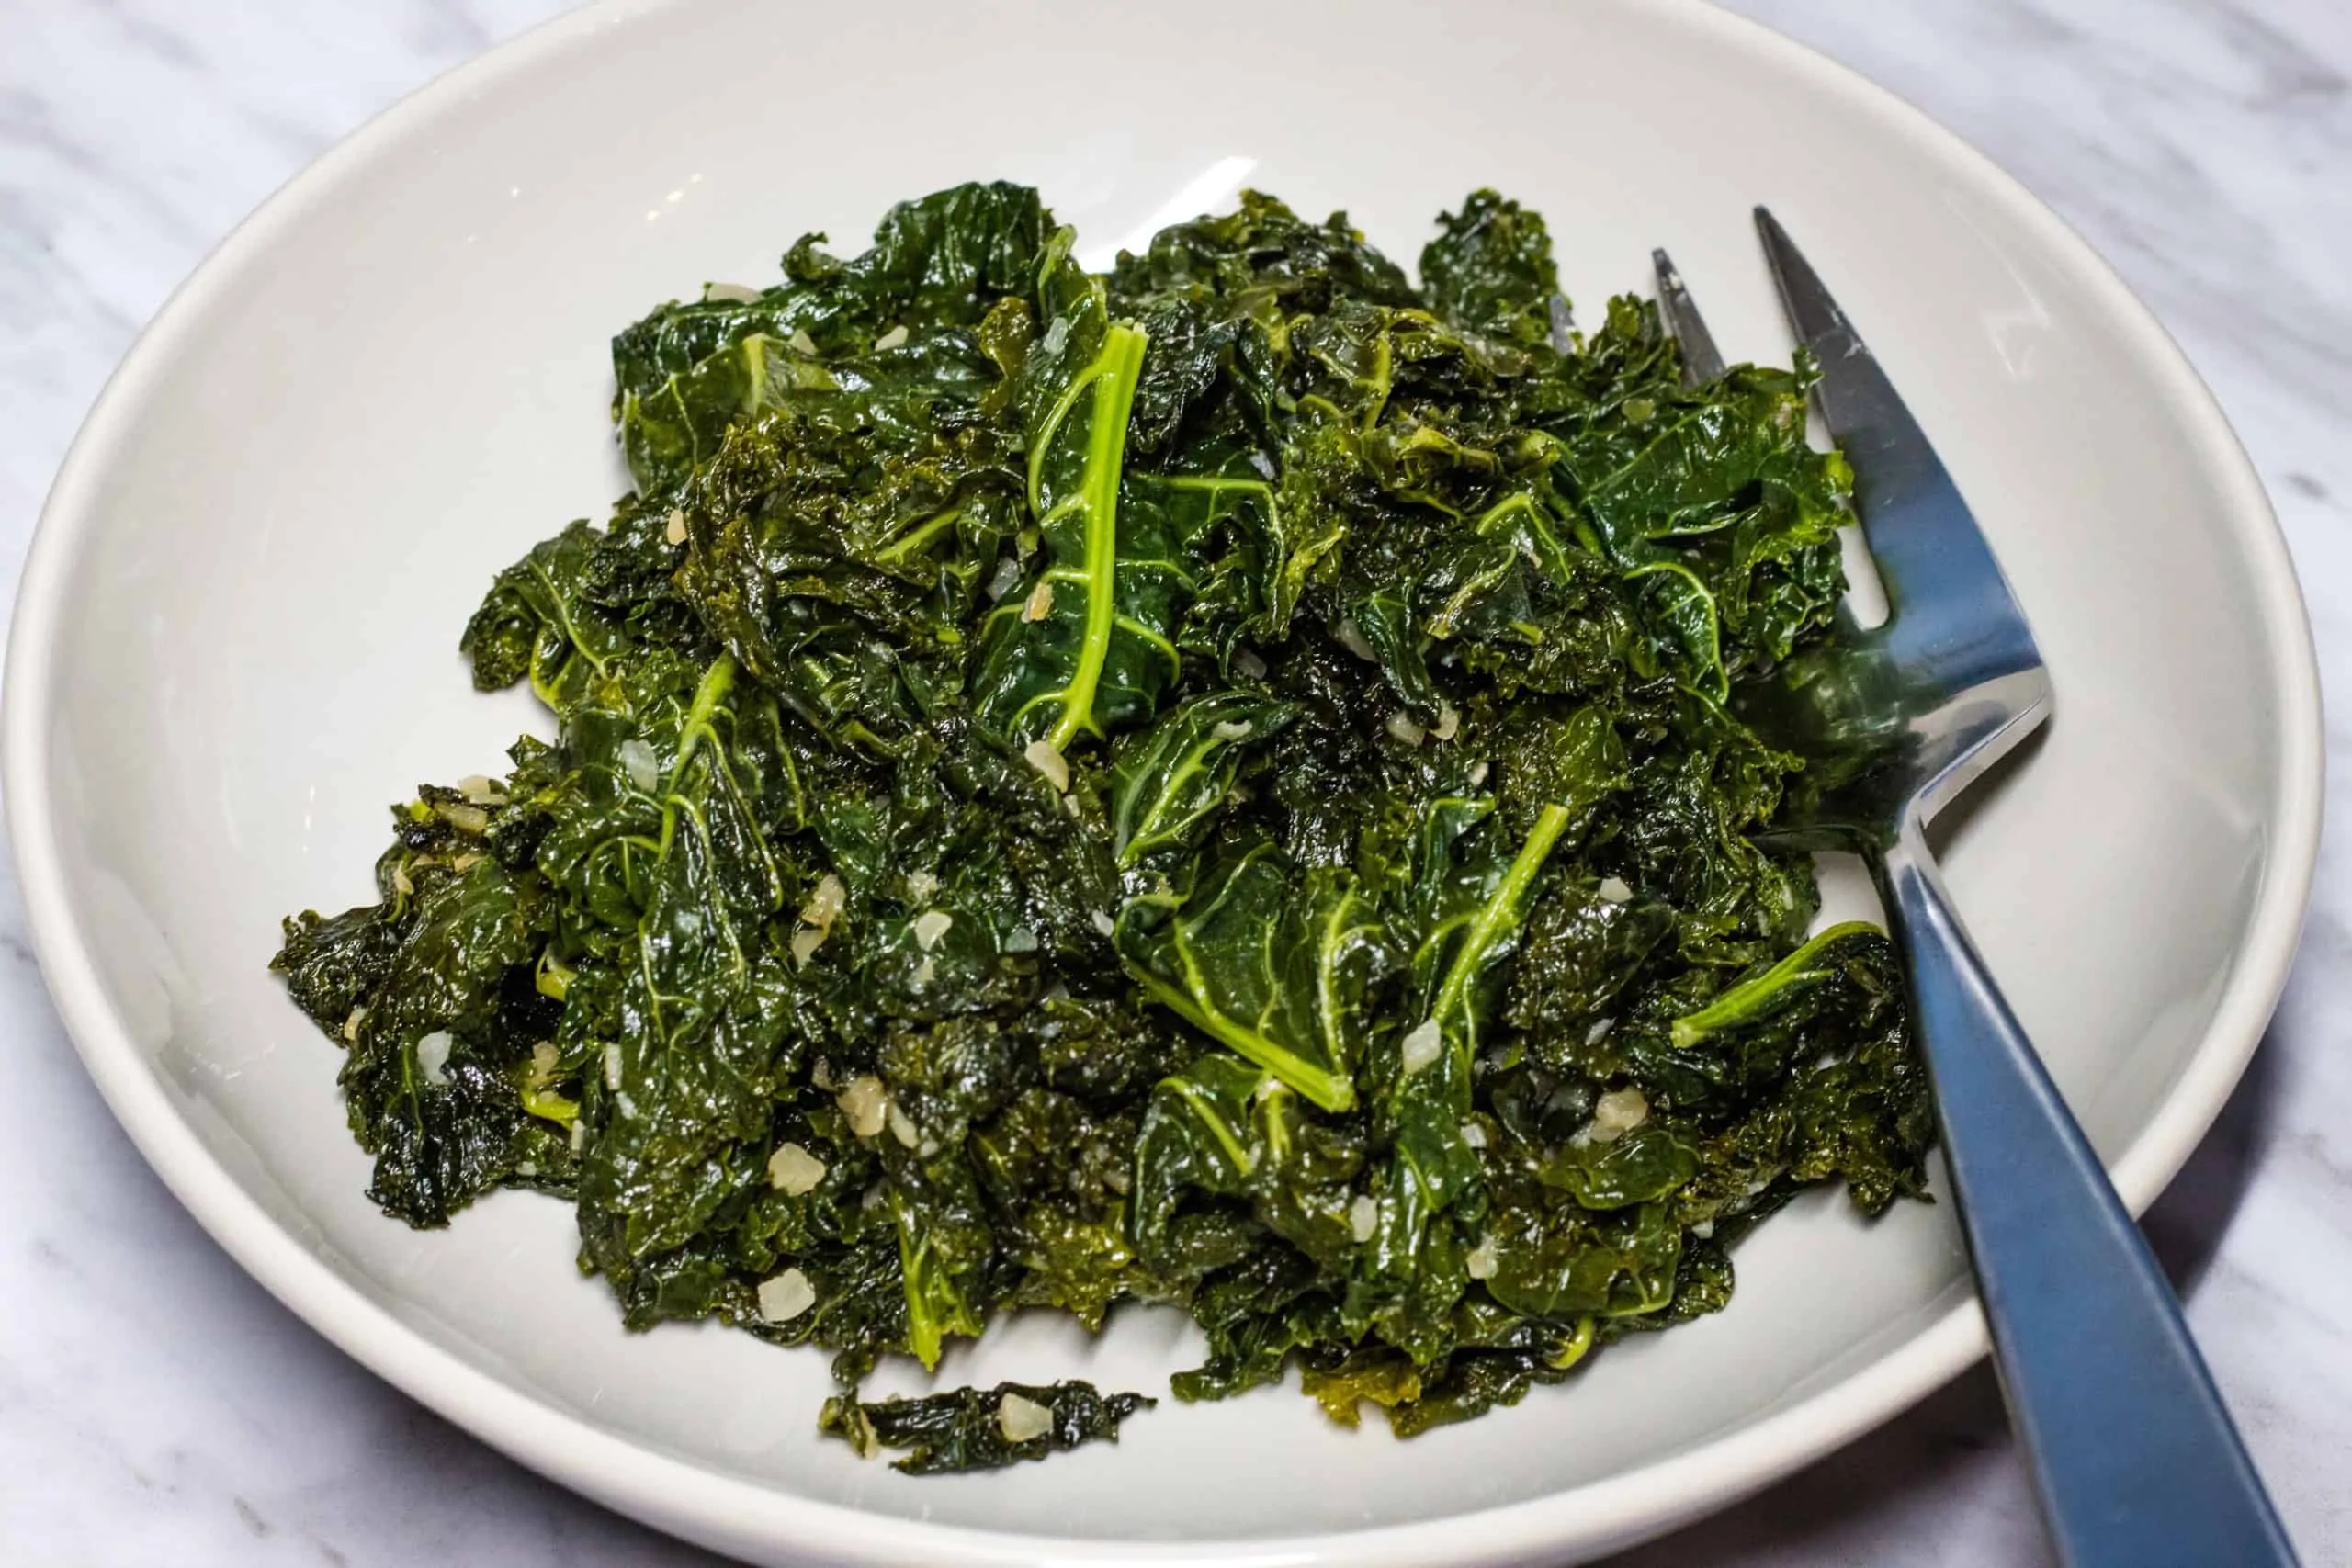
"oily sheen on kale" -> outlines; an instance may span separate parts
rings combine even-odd
[[[860,1405],[855,1386],[886,1353],[922,1361],[1013,1307],[1059,1308],[1094,1328],[1130,1300],[1190,1312],[1211,1348],[1173,1392],[1216,1399],[1300,1371],[1306,1390],[1351,1425],[1368,1400],[1404,1435],[1517,1401],[1613,1339],[1723,1307],[1734,1240],[1805,1185],[1839,1179],[1865,1213],[1921,1191],[1932,1117],[1888,944],[1865,926],[1805,936],[1818,901],[1808,860],[1758,844],[1798,773],[1732,716],[1734,694],[1831,626],[1846,468],[1804,442],[1806,371],[1743,367],[1691,389],[1652,305],[1625,297],[1574,334],[1539,216],[1485,190],[1442,219],[1413,280],[1339,217],[1316,224],[1256,193],[1091,276],[1033,190],[970,184],[895,208],[854,261],[800,240],[775,286],[662,306],[615,339],[616,418],[635,485],[602,527],[575,522],[501,573],[461,639],[481,689],[529,682],[556,735],[517,740],[507,774],[426,789],[397,812],[372,906],[289,920],[277,963],[293,998],[345,1052],[341,1082],[384,1210],[425,1227],[502,1185],[560,1194],[630,1327],[706,1316],[837,1354],[828,1427],[926,1471],[1005,1463],[1114,1431],[1137,1402],[1070,1384]]]

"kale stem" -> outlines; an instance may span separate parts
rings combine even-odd
[[[709,739],[716,743],[718,739],[710,725],[711,716],[732,686],[735,671],[733,656],[722,652],[700,679],[680,733],[679,754],[667,781],[667,790],[674,793],[699,740]]]
[[[1702,1007],[1677,1018],[1670,1028],[1673,1045],[1686,1049],[1723,1028],[1734,1026],[1756,1013],[1774,994],[1795,982],[1826,975],[1827,971],[1810,968],[1818,953],[1832,943],[1857,933],[1876,931],[1879,928],[1865,920],[1841,922],[1823,931],[1764,973],[1731,987]]]
[[[1147,340],[1142,329],[1119,323],[1109,328],[1091,373],[1099,370],[1080,494],[1086,520],[1087,613],[1077,671],[1066,690],[1061,717],[1046,739],[1057,750],[1064,750],[1081,729],[1099,731],[1091,712],[1113,635],[1114,616],[1118,496],[1128,424]]]
[[[1521,850],[1473,923],[1441,987],[1430,1016],[1442,1021],[1465,1005],[1468,988],[1494,943],[1516,922],[1519,907],[1565,829],[1571,813],[1566,805],[1553,804],[1544,807]],[[1458,1033],[1453,1042],[1456,1051],[1467,1051],[1467,1034]]]

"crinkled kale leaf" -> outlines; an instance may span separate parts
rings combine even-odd
[[[1134,1393],[1103,1396],[1089,1384],[1072,1380],[1041,1387],[1007,1382],[988,1390],[967,1387],[929,1396],[863,1403],[847,1394],[828,1400],[820,1414],[820,1430],[847,1441],[868,1458],[886,1448],[904,1451],[892,1466],[905,1473],[922,1474],[991,1469],[1046,1457],[1098,1439],[1116,1442],[1119,1426],[1137,1410],[1150,1407],[1157,1402]]]
[[[505,775],[428,789],[399,810],[370,907],[289,920],[277,963],[293,998],[342,1047],[348,1113],[388,1213],[434,1226],[492,1187],[534,1186],[576,1204],[583,1264],[612,1284],[629,1326],[714,1316],[780,1344],[826,1347],[845,1386],[824,1425],[919,1472],[991,1467],[1109,1435],[1143,1401],[1069,1383],[860,1404],[854,1387],[888,1353],[935,1360],[1010,1307],[1057,1307],[1093,1327],[1131,1299],[1189,1311],[1211,1347],[1177,1394],[1220,1398],[1301,1369],[1305,1390],[1347,1424],[1370,1404],[1405,1435],[1515,1402],[1614,1339],[1723,1307],[1735,1240],[1805,1185],[1839,1179],[1866,1214],[1922,1192],[1933,1119],[1887,942],[1862,926],[1806,936],[1817,902],[1809,863],[1760,842],[1798,769],[1732,717],[1736,691],[1830,629],[1847,469],[1804,441],[1807,370],[1745,367],[1690,389],[1652,306],[1626,297],[1561,353],[1550,237],[1535,212],[1479,191],[1419,257],[1419,288],[1339,217],[1315,224],[1256,193],[1090,276],[1032,190],[974,184],[895,208],[855,261],[799,241],[775,286],[666,305],[615,339],[616,417],[637,486],[602,527],[575,523],[499,575],[460,643],[485,690],[526,681],[556,718],[555,741],[518,740]]]

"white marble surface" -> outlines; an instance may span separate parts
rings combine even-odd
[[[153,1179],[85,1080],[32,968],[12,874],[0,873],[0,1560],[30,1564],[690,1564],[714,1561],[571,1497],[487,1450],[347,1361],[242,1275]],[[2001,161],[2088,235],[2173,330],[2229,410],[2271,490],[2301,570],[2330,682],[2352,673],[2352,11],[2331,0],[1735,1],[1908,96]],[[81,416],[137,331],[218,237],[300,165],[401,93],[558,8],[545,0],[9,0],[0,10],[0,576],[9,595],[43,492]],[[2352,1008],[2352,850],[2334,812],[2300,965],[2252,1074],[2148,1224],[2309,1563],[2352,1564],[2352,1057],[2340,1048]],[[1616,1568],[2026,1568],[2046,1561],[1988,1375],[1978,1371],[1867,1439],[1743,1506],[1620,1561]],[[2340,712],[2329,724],[2339,795],[2352,785],[2352,737]]]

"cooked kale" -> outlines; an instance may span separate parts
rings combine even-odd
[[[996,1465],[1111,1433],[1139,1401],[1070,1384],[861,1404],[854,1387],[888,1352],[924,1363],[1009,1307],[1060,1307],[1094,1328],[1129,1299],[1188,1310],[1211,1347],[1177,1394],[1219,1398],[1301,1369],[1306,1390],[1347,1423],[1368,1400],[1405,1435],[1517,1401],[1613,1339],[1723,1307],[1734,1240],[1806,1184],[1839,1179],[1866,1214],[1922,1190],[1933,1119],[1887,942],[1862,926],[1805,937],[1818,903],[1809,863],[1768,838],[1798,767],[1737,722],[1729,699],[1832,624],[1846,467],[1804,442],[1805,362],[1688,387],[1653,306],[1624,297],[1566,347],[1549,237],[1538,215],[1487,191],[1444,220],[1412,280],[1338,216],[1317,225],[1255,193],[1090,275],[1032,190],[975,184],[897,207],[855,261],[800,240],[775,286],[663,306],[615,340],[616,415],[636,486],[602,528],[576,522],[500,575],[460,642],[482,690],[529,681],[557,734],[516,742],[506,776],[429,789],[398,810],[370,907],[289,920],[277,963],[294,1000],[342,1045],[348,1113],[387,1212],[433,1226],[494,1186],[536,1186],[576,1204],[583,1265],[611,1282],[629,1326],[714,1316],[780,1344],[826,1347],[845,1386],[824,1424],[921,1472]],[[1049,1413],[1042,1433],[1008,1438],[1006,1393]]]
[[[1007,1382],[988,1391],[967,1387],[933,1395],[861,1403],[850,1394],[829,1399],[820,1414],[820,1430],[847,1441],[866,1458],[885,1448],[905,1450],[893,1468],[913,1474],[985,1470],[1038,1459],[1100,1438],[1115,1442],[1120,1424],[1136,1412],[1157,1402],[1134,1393],[1102,1396],[1087,1382],[1071,1381],[1041,1387]]]

